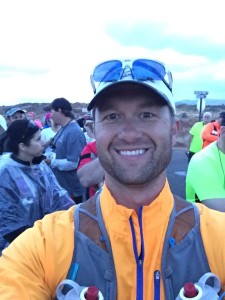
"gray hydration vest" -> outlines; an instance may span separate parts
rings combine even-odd
[[[75,210],[75,237],[74,235],[75,242],[74,251],[71,265],[66,279],[71,279],[81,286],[96,286],[102,293],[105,300],[116,300],[117,294],[117,288],[116,275],[112,251],[109,238],[103,220],[100,205],[99,197],[95,195],[87,201],[78,206]],[[197,282],[202,275],[210,271],[200,232],[200,222],[198,210],[196,206],[174,195],[174,206],[170,218],[165,238],[162,256],[162,262],[161,273],[164,285],[165,293],[165,299],[174,300],[185,282]],[[66,286],[64,286],[64,293],[67,293]]]

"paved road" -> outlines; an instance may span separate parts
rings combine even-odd
[[[167,174],[171,189],[173,193],[185,199],[185,182],[186,174],[188,163],[187,157],[185,153],[185,149],[181,148],[174,148],[173,150],[171,163],[170,164],[167,169]]]

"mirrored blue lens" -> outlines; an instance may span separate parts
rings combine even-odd
[[[166,71],[164,66],[158,62],[146,59],[137,59],[139,60],[135,60],[132,65],[132,72],[135,79],[140,80],[144,80],[142,81],[149,80],[163,80],[166,74]]]
[[[123,71],[122,66],[122,62],[117,60],[111,60],[113,61],[108,61],[101,64],[96,67],[93,74],[93,77],[96,82],[110,82],[117,81],[120,79],[122,71]]]
[[[155,80],[160,80],[164,81],[164,76],[165,78],[166,72],[165,67],[160,63],[156,61],[147,59],[138,59],[134,61],[133,60],[132,65],[128,65],[131,71],[133,78],[140,81]],[[104,62],[96,67],[93,74],[93,77],[96,82],[114,82],[120,80],[123,74],[124,70],[127,66],[122,63],[121,61],[117,60],[113,60]]]

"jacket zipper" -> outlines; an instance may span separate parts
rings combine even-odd
[[[154,273],[154,300],[160,300],[160,271],[158,270],[157,269]]]
[[[135,233],[132,217],[129,218],[129,220],[131,228],[132,235],[133,247],[136,263],[137,268],[136,281],[137,284],[136,297],[137,300],[143,300],[143,272],[144,252],[144,243],[142,225],[142,215],[143,207],[140,207],[138,214],[138,219],[140,231],[141,243],[141,251],[140,255],[138,255],[136,238]]]

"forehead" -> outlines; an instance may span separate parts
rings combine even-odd
[[[10,117],[12,118],[16,118],[21,116],[22,115],[24,114],[21,112],[17,112]]]

